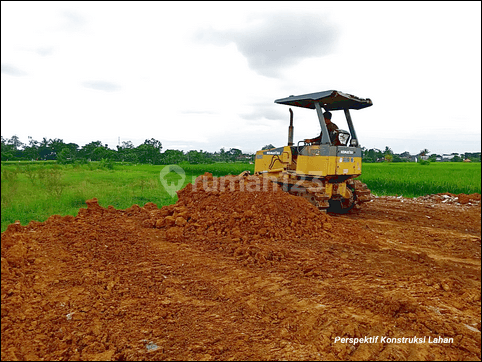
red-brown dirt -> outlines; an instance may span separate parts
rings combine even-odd
[[[180,190],[178,203],[160,209],[153,203],[121,210],[100,207],[94,198],[75,217],[54,215],[43,223],[31,221],[28,225],[12,224],[1,234],[1,360],[481,360],[481,220],[480,194],[468,195],[439,194],[413,199],[398,197],[376,197],[353,214],[341,216],[321,213],[305,199],[286,194],[273,185],[264,191],[252,191],[257,178],[250,177],[244,181],[236,178],[220,180],[226,187],[206,191],[199,184]],[[365,338],[363,343],[338,338]],[[391,338],[414,338],[410,342]]]

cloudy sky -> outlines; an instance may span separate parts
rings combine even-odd
[[[44,137],[61,139],[81,145],[98,140],[114,149],[119,141],[132,141],[136,146],[151,138],[161,141],[164,149],[217,151],[234,147],[252,153],[267,144],[281,146],[287,143],[289,107],[273,103],[275,99],[333,89],[372,100],[374,106],[351,113],[362,147],[383,149],[389,145],[397,154],[406,151],[414,154],[427,147],[432,153],[475,152],[481,151],[481,2],[473,2],[139,2],[9,2],[1,1],[1,134],[6,139],[16,134],[25,144],[30,136],[39,141]],[[315,111],[294,107],[294,141],[318,136],[320,128]],[[333,122],[347,130],[343,112],[333,112]]]

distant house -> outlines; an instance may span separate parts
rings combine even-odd
[[[418,162],[420,156],[418,155],[410,155],[410,153],[406,151],[402,153],[401,152],[400,157],[401,159],[410,162]]]
[[[410,157],[411,157],[410,153],[407,151],[406,151],[402,153],[401,152],[400,157],[403,161],[404,160],[410,161]]]
[[[471,160],[469,159],[464,159],[463,162],[471,162]]]
[[[253,159],[254,155],[251,155],[244,154],[237,156],[235,159],[238,161],[249,161]]]
[[[455,155],[453,154],[443,154],[442,157],[442,162],[447,162],[451,160],[452,160]]]

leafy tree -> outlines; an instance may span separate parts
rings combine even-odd
[[[374,152],[375,150],[376,160],[379,161],[382,157],[383,159],[384,154],[383,153],[380,149],[376,149],[375,147]]]
[[[207,152],[192,150],[186,154],[186,155],[188,162],[192,164],[198,164],[207,163],[210,161],[210,157],[209,157]]]
[[[114,157],[114,151],[106,147],[107,145],[103,146],[101,146],[94,149],[91,155],[91,160],[99,161],[104,160],[112,160]]]
[[[119,161],[133,162],[135,163],[139,162],[139,158],[136,152],[134,144],[130,141],[123,141],[121,146],[117,146],[117,155],[116,159]]]
[[[400,155],[396,154],[394,154],[393,157],[392,162],[406,162],[407,160],[402,159]]]
[[[14,135],[7,141],[7,145],[8,144],[12,146],[14,150],[19,150],[25,146],[25,144],[21,142],[18,136]]]
[[[437,156],[439,156],[435,154],[431,154],[428,159],[430,162],[436,162]]]
[[[229,160],[234,162],[238,156],[242,155],[242,151],[239,149],[235,148],[231,148],[227,153],[228,157]]]
[[[36,160],[40,157],[39,152],[39,142],[35,140],[30,136],[28,136],[29,142],[28,146],[25,146],[24,151],[23,149],[24,157],[28,159],[32,159]]]
[[[165,151],[165,152],[161,154],[161,163],[164,164],[176,164],[185,160],[185,156],[183,151],[177,150],[172,150],[170,149]]]
[[[1,139],[1,159],[2,161],[11,160],[14,158],[14,150],[11,144],[8,144],[8,140],[6,139],[2,136]]]
[[[101,159],[95,159],[94,152],[98,147],[103,147],[101,141],[93,141],[83,146],[79,151],[80,157],[87,159],[95,160],[97,161]]]
[[[62,149],[66,147],[69,148],[64,142],[62,139],[54,138],[56,139],[53,139],[49,140],[49,146],[53,153],[57,154],[56,155],[61,152]]]
[[[150,145],[152,146],[160,152],[161,152],[162,148],[162,143],[160,141],[156,140],[153,138],[152,138],[149,140],[146,139],[144,142],[144,144]]]
[[[23,155],[23,151],[22,150],[25,146],[25,144],[21,142],[18,136],[14,135],[9,139],[4,139],[2,136],[2,160],[11,159],[9,160],[17,159],[21,159]],[[5,155],[3,154],[5,151]]]
[[[481,162],[481,154],[480,152],[472,153],[466,152],[464,156],[466,158],[464,159],[469,159],[473,162]]]
[[[393,153],[392,149],[387,146],[386,146],[384,151],[383,154],[385,156],[389,155],[393,155]]]
[[[382,154],[381,150],[374,148],[375,149],[370,149],[365,151],[364,154],[363,161],[368,162],[375,162],[382,158],[383,156],[383,152]]]
[[[220,150],[219,159],[220,162],[226,162],[228,159],[228,155],[225,150],[225,148],[221,148]]]
[[[129,149],[133,149],[135,148],[134,144],[130,141],[123,141],[121,146],[117,146],[118,149],[122,149],[124,150]]]
[[[42,141],[40,141],[37,145],[38,154],[40,159],[45,159],[47,155],[48,155],[52,152],[51,151],[49,147],[49,141],[47,138],[43,137]]]
[[[155,156],[154,154],[156,150],[150,145],[146,144],[140,144],[136,149],[136,154],[138,155],[139,161],[139,162],[144,163],[149,163],[154,164],[155,162]]]
[[[142,163],[161,164],[161,157],[162,143],[152,138],[149,140],[146,139],[144,143],[140,145],[136,148],[136,153],[138,154],[139,160]]]
[[[79,145],[74,143],[69,143],[65,145],[70,150],[73,155],[76,155],[79,149]]]
[[[57,159],[58,163],[65,164],[73,163],[74,159],[71,151],[70,148],[66,147],[65,146],[57,155]]]
[[[242,154],[242,151],[239,149],[235,148],[231,148],[228,152],[228,154],[236,156],[238,156]]]
[[[122,160],[127,162],[138,163],[139,161],[139,157],[137,153],[133,151],[130,151],[125,154],[125,158]]]

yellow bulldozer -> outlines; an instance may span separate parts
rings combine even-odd
[[[361,174],[362,164],[362,152],[350,114],[351,109],[357,110],[372,106],[372,102],[369,98],[365,99],[335,90],[326,91],[289,97],[275,100],[275,103],[312,109],[316,110],[321,130],[320,136],[314,139],[307,139],[300,141],[295,145],[293,141],[293,111],[289,107],[290,117],[287,146],[264,149],[256,152],[255,161],[255,174],[267,177],[282,186],[283,190],[295,195],[304,197],[322,211],[345,213],[371,199],[371,193],[365,184],[355,178]],[[349,130],[338,129],[324,119],[331,118],[331,111],[343,110]]]

